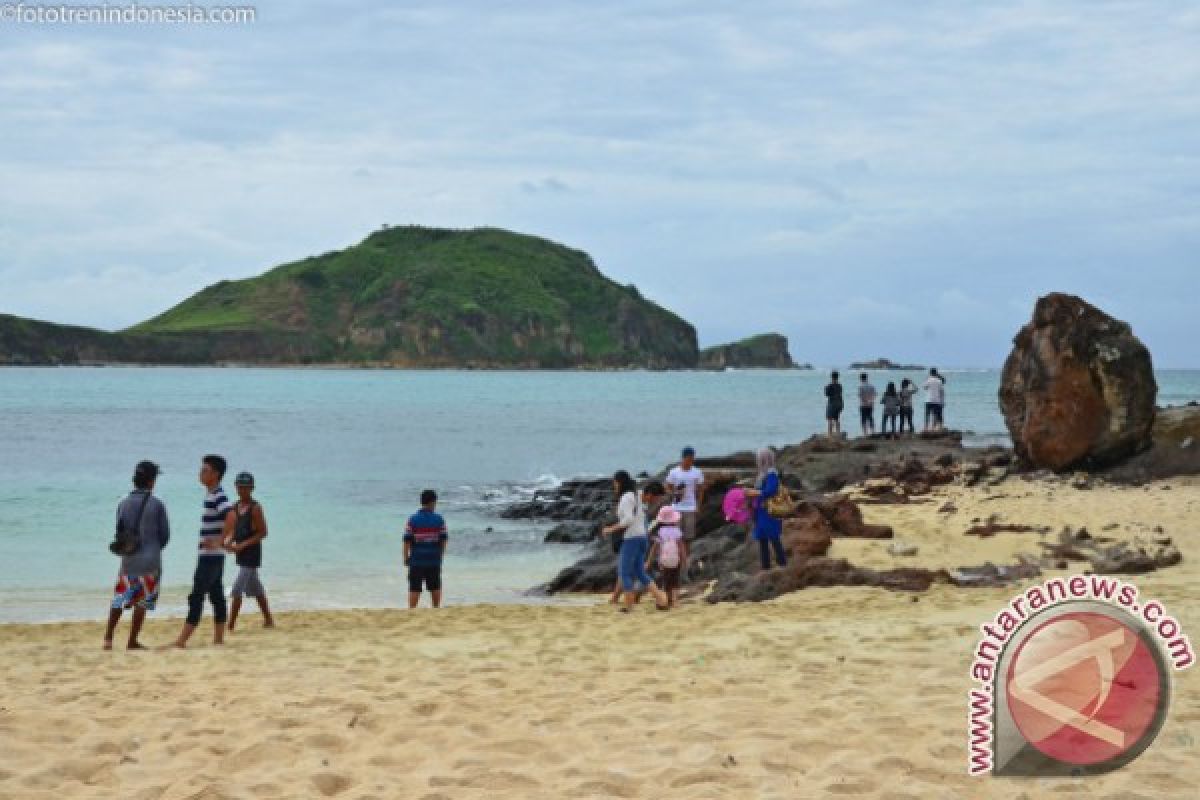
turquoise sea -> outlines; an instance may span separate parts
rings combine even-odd
[[[657,469],[675,458],[682,445],[694,445],[702,455],[795,442],[823,428],[825,371],[635,372],[524,372],[124,368],[0,369],[0,545],[4,553],[0,582],[0,622],[103,617],[117,562],[108,552],[116,503],[128,491],[133,464],[148,457],[164,467],[156,492],[167,503],[174,535],[165,556],[163,613],[182,613],[194,563],[202,490],[196,478],[203,453],[225,454],[233,471],[254,472],[271,531],[265,546],[263,578],[277,608],[387,607],[402,604],[405,590],[400,552],[402,527],[422,487],[438,488],[452,536],[445,572],[447,602],[534,602],[522,593],[576,557],[576,547],[541,544],[546,525],[499,520],[492,513],[499,506],[571,476]],[[997,370],[948,370],[947,422],[979,442],[1007,440],[996,404]],[[1200,371],[1164,371],[1159,374],[1161,405],[1200,399]],[[878,387],[920,373],[873,374]]]

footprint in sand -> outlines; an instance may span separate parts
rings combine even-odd
[[[848,778],[850,779],[840,779],[826,784],[825,789],[829,794],[840,796],[858,796],[875,795],[878,785],[875,781],[868,779]]]
[[[438,711],[439,707],[438,703],[428,702],[420,703],[413,707],[413,712],[418,715],[424,717],[431,717]]]
[[[346,749],[347,744],[346,740],[333,734],[325,733],[319,733],[308,736],[304,741],[307,746],[318,749],[334,752],[340,752]]]
[[[311,779],[313,784],[322,795],[328,797],[336,796],[352,786],[353,782],[350,778],[344,775],[336,773],[316,773]]]

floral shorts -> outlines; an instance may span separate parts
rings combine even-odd
[[[157,573],[148,575],[134,576],[118,575],[114,590],[112,605],[113,610],[136,608],[150,611],[155,609],[160,587],[160,577]]]

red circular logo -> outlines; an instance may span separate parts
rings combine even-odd
[[[1165,691],[1155,657],[1140,633],[1113,617],[1102,613],[1081,611],[1064,614],[1042,624],[1023,641],[1009,665],[1005,685],[1011,717],[1025,740],[1048,757],[1073,765],[1093,765],[1120,757],[1157,733],[1154,723]]]

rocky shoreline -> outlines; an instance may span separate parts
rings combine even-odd
[[[833,440],[819,435],[776,452],[782,477],[800,504],[795,516],[785,520],[783,538],[790,565],[760,572],[756,543],[747,540],[745,528],[726,523],[720,506],[728,488],[754,479],[753,455],[748,451],[697,461],[706,474],[707,493],[699,514],[685,596],[715,602],[764,600],[804,588],[832,586],[871,586],[920,593],[939,583],[965,588],[1002,586],[1076,564],[1086,571],[1107,574],[1137,574],[1175,565],[1183,558],[1168,536],[1130,541],[1082,530],[1064,530],[1054,539],[1048,530],[1002,522],[998,517],[972,520],[964,535],[986,537],[997,533],[1031,531],[1042,535],[1039,556],[1022,556],[1010,564],[981,563],[934,569],[919,566],[919,554],[889,527],[865,523],[861,508],[881,504],[931,503],[937,486],[995,487],[1013,479],[1082,492],[1105,483],[1137,487],[1146,474],[1200,474],[1200,463],[1180,460],[1174,438],[1145,453],[1136,469],[1127,464],[1104,473],[1059,474],[1023,467],[1009,447],[963,447],[961,433],[949,431],[894,441],[879,437]],[[583,545],[581,558],[529,592],[541,595],[610,591],[616,579],[616,560],[608,540],[599,536],[600,527],[610,521],[613,506],[609,478],[571,480],[500,511],[502,518],[557,522],[544,539],[549,544]],[[914,566],[873,570],[827,555],[837,539],[890,539],[889,553],[914,557]],[[1200,409],[1189,409],[1163,416],[1179,436],[1200,425]],[[640,483],[665,477],[666,468],[653,475],[641,473]],[[938,510],[950,515],[957,510],[948,504]]]

